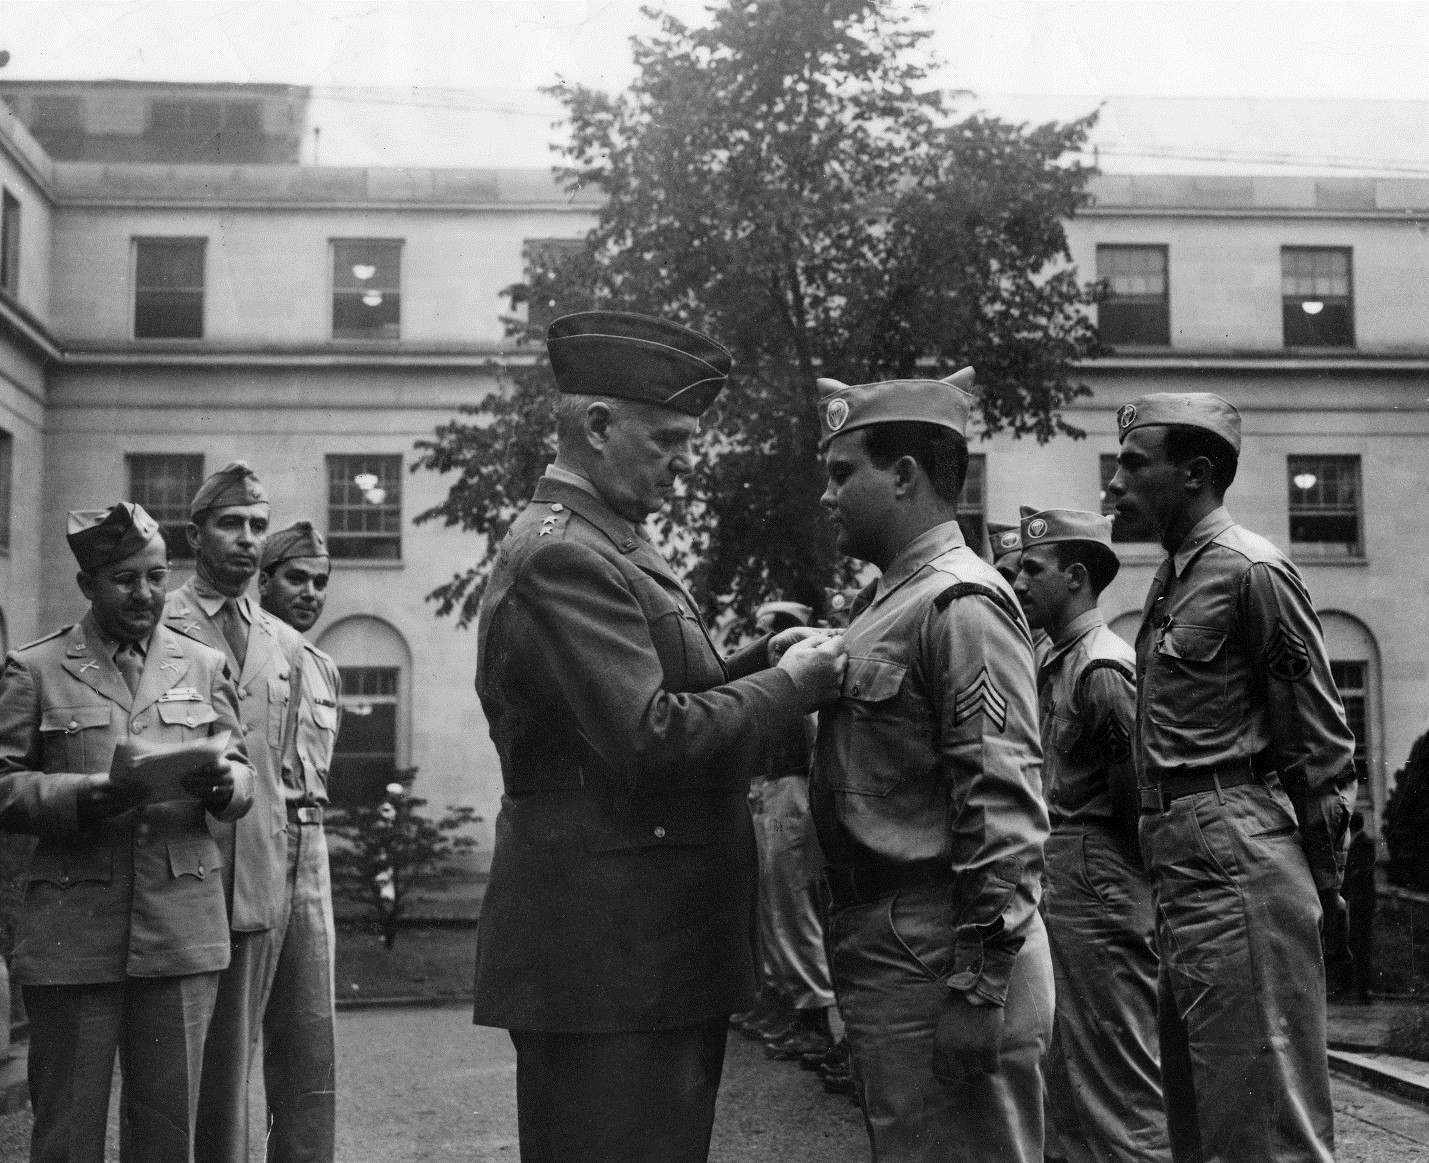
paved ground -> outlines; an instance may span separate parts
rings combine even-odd
[[[339,1021],[341,1087],[339,1163],[513,1163],[517,1158],[514,1092],[514,1055],[505,1033],[471,1026],[466,1006],[437,1008],[381,1009],[343,1012]],[[814,1077],[792,1065],[767,1062],[757,1048],[743,1038],[731,1037],[712,1154],[713,1163],[863,1163],[868,1157],[862,1122],[846,1099],[825,1095]],[[1334,1078],[1340,1163],[1421,1163],[1429,1153],[1429,1111]],[[0,1163],[21,1163],[26,1157],[28,1115],[0,1117]]]

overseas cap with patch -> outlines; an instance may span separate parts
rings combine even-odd
[[[1129,432],[1138,428],[1153,426],[1180,425],[1205,429],[1227,442],[1238,454],[1241,446],[1241,423],[1238,409],[1217,394],[1202,392],[1182,393],[1152,393],[1122,406],[1117,413],[1118,440],[1124,441]]]
[[[564,394],[604,396],[641,401],[699,417],[713,402],[724,387],[734,362],[729,351],[711,338],[676,323],[639,314],[611,311],[591,311],[564,316],[553,321],[547,333],[547,349],[559,390]]]
[[[296,558],[327,558],[329,554],[322,534],[308,521],[299,521],[290,526],[269,535],[265,542],[260,561],[260,569],[266,571],[283,561]]]
[[[225,507],[270,502],[255,472],[243,461],[234,461],[215,472],[201,486],[190,503],[190,517],[195,517],[208,510]]]
[[[1111,580],[1119,570],[1119,561],[1112,544],[1112,516],[1089,512],[1066,509],[1048,509],[1035,512],[1025,512],[1021,524],[1022,547],[1029,550],[1042,544],[1077,542],[1094,546],[1103,552],[1111,570]]]
[[[145,548],[161,532],[157,523],[140,505],[122,501],[109,509],[74,511],[68,513],[67,541],[82,571],[91,574],[102,567],[125,559]]]
[[[926,423],[948,428],[964,436],[975,397],[973,393],[974,369],[969,366],[942,380],[898,380],[851,386],[830,378],[818,378],[822,449],[835,435],[867,426],[886,423]]]
[[[1001,558],[1022,549],[1020,525],[989,521],[987,525],[992,560],[994,564]]]

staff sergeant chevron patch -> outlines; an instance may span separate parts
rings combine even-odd
[[[1131,754],[1131,739],[1129,731],[1114,712],[1107,716],[1101,729],[1099,741],[1103,753],[1107,759],[1114,763],[1123,763]]]
[[[1269,672],[1275,677],[1285,682],[1298,682],[1308,674],[1310,669],[1310,655],[1305,641],[1282,619],[1278,619],[1265,649],[1264,655]]]
[[[960,726],[980,712],[985,715],[989,723],[995,725],[998,732],[1003,732],[1006,722],[1007,702],[993,683],[986,668],[983,668],[973,682],[958,692],[955,703],[955,726]]]

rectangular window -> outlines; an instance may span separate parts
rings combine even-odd
[[[18,295],[19,281],[21,206],[17,198],[5,189],[0,195],[0,288],[14,296]]]
[[[333,559],[401,560],[401,490],[402,456],[398,455],[331,455],[327,457],[329,492],[328,517],[328,546]]]
[[[1290,536],[1293,557],[1356,558],[1364,556],[1360,502],[1360,456],[1291,456],[1287,458]]]
[[[397,717],[399,686],[399,670],[387,667],[341,667],[340,672],[343,690],[341,701],[343,712],[329,775],[329,795],[336,806],[353,806],[378,803],[383,797],[386,784],[393,781],[397,768]]]
[[[1354,346],[1351,256],[1350,248],[1318,248],[1284,247],[1282,251],[1282,297],[1284,346],[1337,347]]]
[[[11,515],[13,464],[13,437],[8,431],[0,430],[0,551],[8,552],[11,542]]]
[[[1344,707],[1348,724],[1355,738],[1354,762],[1358,779],[1364,789],[1368,789],[1368,770],[1367,665],[1364,661],[1332,661],[1330,665],[1333,680],[1336,685]]]
[[[1104,453],[1099,456],[1100,480],[1100,510],[1102,514],[1115,517],[1115,504],[1108,492],[1108,486],[1118,470],[1118,453]],[[1112,532],[1112,542],[1127,543],[1146,543],[1150,539],[1133,537],[1120,530],[1114,518]]]
[[[184,532],[189,519],[189,503],[203,482],[204,458],[202,454],[134,454],[126,456],[129,481],[129,500],[142,506],[159,525],[172,560],[191,560],[194,555]]]
[[[400,332],[400,260],[402,244],[400,240],[360,240],[347,239],[332,241],[333,267],[333,337],[339,339],[398,339]]]
[[[986,529],[986,454],[970,454],[965,482],[958,499],[957,518],[966,542],[975,552],[981,553],[985,545]]]
[[[203,334],[205,254],[206,239],[135,239],[135,299],[134,334],[136,338],[201,338]]]
[[[1098,245],[1097,250],[1097,278],[1104,284],[1106,297],[1098,303],[1098,328],[1103,341],[1113,346],[1169,346],[1168,248],[1164,246]]]

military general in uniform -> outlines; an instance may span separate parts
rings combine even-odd
[[[1333,1156],[1333,1116],[1327,1068],[1321,916],[1334,952],[1343,944],[1341,884],[1355,745],[1332,679],[1320,624],[1297,568],[1267,540],[1238,526],[1222,503],[1239,463],[1241,422],[1235,407],[1211,393],[1157,393],[1121,407],[1119,469],[1107,489],[1128,532],[1157,538],[1168,553],[1152,582],[1136,642],[1138,693],[1135,751],[1142,802],[1141,843],[1156,899],[1162,1071],[1173,1157],[1181,1161],[1331,1160]]]
[[[250,807],[252,775],[246,761],[234,687],[222,653],[167,629],[160,621],[168,574],[166,548],[157,524],[137,505],[121,503],[107,510],[70,513],[68,538],[91,609],[80,622],[10,654],[0,678],[0,828],[39,837],[27,874],[13,960],[30,1023],[29,1092],[34,1119],[31,1159],[36,1163],[102,1163],[116,1050],[125,1082],[119,1123],[122,1156],[147,1163],[187,1163],[191,1160],[203,1050],[219,979],[231,956],[221,872],[224,858],[205,824],[206,815],[231,824]],[[185,778],[186,797],[149,802],[145,792],[108,777],[119,744],[177,744],[219,735],[227,738],[222,758]]]
[[[798,643],[771,668],[766,638],[723,660],[683,584],[648,538],[643,520],[664,505],[680,476],[690,471],[698,419],[723,388],[732,364],[728,351],[703,335],[660,319],[603,310],[562,317],[548,331],[548,350],[561,397],[557,407],[558,455],[503,541],[479,611],[477,689],[501,763],[504,792],[478,934],[475,1021],[509,1029],[516,1048],[519,1129],[522,1163],[612,1160],[675,1163],[706,1159],[729,1015],[753,1004],[755,979],[751,938],[757,863],[746,794],[767,753],[801,729],[802,716],[836,693],[844,659],[837,643]]]
[[[248,1079],[268,990],[276,968],[289,900],[287,892],[289,817],[281,769],[293,669],[304,647],[299,634],[263,610],[246,592],[256,573],[271,509],[260,480],[243,461],[224,466],[204,482],[191,502],[186,535],[195,555],[196,575],[168,596],[164,616],[166,626],[225,653],[236,682],[242,730],[255,775],[253,809],[237,824],[215,824],[213,830],[225,857],[225,886],[229,902],[234,957],[222,977],[205,1058],[195,1150],[196,1163],[248,1163]]]
[[[851,386],[820,380],[827,486],[823,499],[834,521],[840,551],[875,565],[882,574],[858,595],[844,638],[849,659],[839,702],[821,713],[810,795],[831,889],[830,960],[875,1161],[956,1160],[1041,1162],[1043,1155],[1042,1061],[1051,1035],[1054,985],[1046,935],[1038,909],[1047,818],[1040,785],[1041,754],[1030,630],[1009,585],[963,541],[956,504],[966,471],[971,368],[945,382],[917,380]]]
[[[1043,760],[1043,785],[1053,830],[1046,847],[1046,878],[1042,906],[1049,933],[1056,985],[1056,1027],[1046,1066],[1048,1102],[1058,1154],[1072,1163],[1170,1161],[1157,1046],[1158,958],[1155,945],[1154,903],[1139,848],[1139,802],[1131,744],[1135,721],[1135,654],[1106,624],[1098,607],[1098,595],[1117,575],[1120,564],[1112,545],[1110,516],[1064,509],[1050,509],[1025,515],[1020,530],[1022,549],[1016,592],[1031,625],[1048,631],[1051,648],[1038,673]]]
[[[340,674],[332,658],[305,638],[290,677],[291,693],[281,769],[287,818],[287,854],[286,905],[276,926],[277,960],[263,1015],[263,1073],[270,1124],[266,1156],[273,1163],[333,1163],[335,1144],[334,926],[331,881],[323,818],[328,799],[327,782],[339,726]],[[326,601],[332,564],[322,534],[307,520],[267,535],[260,558],[259,583],[262,609],[303,635],[318,621]]]

